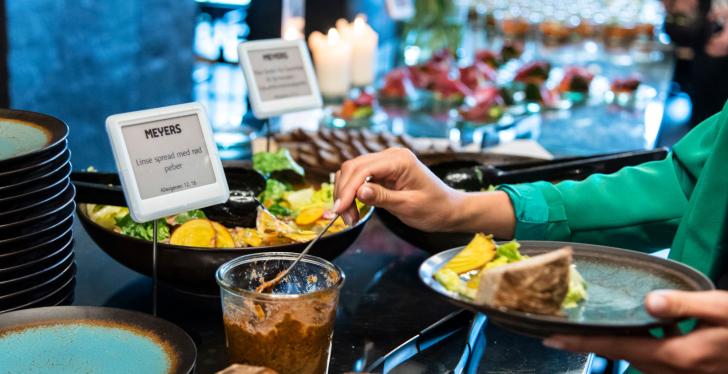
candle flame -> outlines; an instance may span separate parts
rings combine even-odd
[[[338,32],[335,28],[330,28],[328,31],[327,36],[327,40],[329,45],[333,45],[338,44],[340,40],[340,36]]]

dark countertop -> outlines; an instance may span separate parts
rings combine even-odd
[[[419,332],[457,309],[428,291],[418,280],[416,270],[428,254],[406,243],[395,236],[374,216],[354,245],[333,262],[343,269],[347,277],[341,296],[335,329],[329,373],[341,373],[365,367]],[[151,312],[152,279],[129,270],[106,255],[90,238],[77,221],[74,231],[78,269],[75,305],[96,305]],[[209,373],[227,367],[224,333],[219,299],[187,295],[168,287],[160,287],[159,316],[180,326],[191,335],[198,347],[198,373]],[[487,328],[487,347],[477,373],[500,373],[509,372],[532,373],[585,373],[590,360],[587,355],[570,354],[545,348],[539,340],[518,336],[490,324]],[[399,373],[441,373],[454,368],[465,347],[466,330],[462,330],[391,371]]]

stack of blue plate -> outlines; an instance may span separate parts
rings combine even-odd
[[[30,112],[0,109],[0,313],[27,308],[72,303],[76,269],[74,260],[72,231],[75,189],[69,178],[71,172],[70,153],[67,147],[68,128],[64,122],[51,116]]]

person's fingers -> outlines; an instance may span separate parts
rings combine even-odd
[[[376,183],[365,183],[357,190],[357,198],[365,204],[383,208],[388,210],[402,204],[406,201],[405,192],[390,190]]]
[[[358,168],[347,171],[342,170],[342,178],[343,182],[337,184],[337,198],[340,202],[338,212],[342,212],[349,208],[353,204],[356,193],[360,186],[366,182],[370,177],[374,180],[389,178],[397,170],[397,166],[390,160],[379,158],[365,165],[359,166]]]
[[[728,292],[724,291],[691,292],[682,291],[660,290],[649,293],[645,300],[645,306],[649,313],[656,317],[663,318],[671,318],[692,317],[704,320],[718,325],[728,326]]]
[[[340,214],[341,217],[347,225],[352,225],[358,221],[359,219],[359,213],[356,204],[352,204],[345,211]]]
[[[380,158],[385,157],[384,154],[385,151],[375,153],[363,155],[353,159],[343,162],[340,169],[337,173],[336,185],[341,186],[345,185],[351,177],[354,171],[365,165],[370,164]]]
[[[656,349],[658,342],[656,339],[644,337],[634,338],[603,337],[583,336],[554,336],[544,340],[543,344],[547,347],[575,352],[592,352],[614,360],[623,359],[628,361],[637,360],[643,361],[646,357],[651,357]]]

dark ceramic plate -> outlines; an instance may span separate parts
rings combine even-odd
[[[74,198],[73,193],[75,189],[71,183],[67,181],[64,189],[53,196],[41,201],[30,204],[22,208],[0,212],[0,232],[5,227],[15,224],[22,225],[24,221],[45,215],[67,204],[69,197]]]
[[[69,181],[68,177],[71,172],[70,166],[63,170],[67,174],[57,174],[55,179],[45,181],[45,184],[41,184],[33,186],[24,190],[16,191],[14,195],[9,194],[4,197],[0,197],[0,210],[13,210],[25,207],[26,205],[35,203],[51,197],[63,190]]]
[[[48,150],[49,154],[46,158],[31,162],[19,165],[14,169],[0,172],[0,178],[3,182],[2,185],[10,184],[10,181],[19,180],[33,174],[36,174],[42,170],[45,170],[52,165],[58,165],[63,163],[68,158],[69,152],[67,146],[67,140],[61,143]]]
[[[60,166],[56,169],[40,177],[12,185],[0,187],[0,199],[5,199],[14,198],[19,195],[23,195],[33,191],[36,191],[53,184],[69,176],[71,172],[71,163],[67,163]]]
[[[60,372],[133,373],[190,373],[194,370],[197,354],[194,342],[183,330],[167,321],[137,312],[118,309],[94,307],[65,306],[41,308],[14,312],[0,316],[0,360],[9,372],[41,372],[49,366]],[[27,352],[43,352],[43,355],[29,356]]]
[[[55,160],[55,161],[33,170],[26,173],[21,173],[7,177],[0,177],[0,190],[32,185],[32,182],[38,179],[56,171],[64,165],[70,162],[71,156],[70,150],[65,150],[59,158]]]
[[[181,290],[196,294],[219,295],[219,288],[215,280],[215,273],[220,265],[241,255],[269,252],[301,252],[308,243],[300,243],[248,248],[205,248],[181,246],[159,243],[158,248],[158,273],[159,279]],[[117,261],[131,269],[146,275],[152,276],[152,242],[120,234],[101,226],[90,220],[83,209],[78,208],[77,213],[81,223],[89,235],[100,248]],[[311,250],[310,254],[329,260],[333,260],[346,250],[357,238],[372,215],[375,209],[369,209],[368,213],[355,225],[340,232],[322,237]]]
[[[0,280],[0,295],[5,295],[12,294],[18,291],[27,289],[54,279],[56,275],[62,274],[65,270],[71,266],[74,260],[74,254],[70,249],[66,251],[58,254],[46,260],[47,264],[39,269],[34,269],[16,278]]]
[[[63,280],[64,283],[57,288],[52,290],[48,293],[30,301],[25,300],[24,304],[15,306],[4,310],[0,309],[0,314],[23,309],[43,307],[62,305],[70,300],[72,301],[74,297],[76,284],[75,273],[72,273],[71,276]]]
[[[5,281],[7,281],[22,278],[31,274],[35,274],[52,267],[66,258],[73,252],[74,244],[73,239],[70,242],[51,253],[43,257],[12,267],[0,269],[0,286]]]
[[[75,207],[75,188],[71,183],[65,192],[52,202],[46,205],[38,212],[32,212],[27,216],[20,216],[15,220],[10,223],[0,224],[0,240],[12,239],[36,232],[40,228],[57,222],[72,214]]]
[[[25,265],[34,261],[48,256],[67,246],[73,239],[73,233],[72,228],[68,228],[66,231],[55,237],[50,238],[48,241],[28,248],[22,248],[15,251],[11,251],[0,253],[0,274],[5,270]]]
[[[5,109],[0,109],[0,134],[2,134],[3,141],[0,153],[0,172],[13,170],[20,166],[45,159],[52,155],[57,145],[64,142],[68,134],[68,127],[63,121],[51,116],[34,112]]]
[[[0,253],[8,253],[30,248],[46,243],[69,230],[73,224],[73,211],[64,217],[59,216],[56,222],[46,225],[48,226],[39,227],[32,233],[9,239],[0,240]]]
[[[49,189],[46,194],[39,195],[36,199],[28,201],[23,204],[21,203],[14,207],[3,210],[0,210],[0,225],[13,222],[17,219],[16,217],[29,215],[29,213],[38,211],[48,204],[61,197],[63,193],[67,190],[70,183],[69,179],[65,179],[56,184],[57,188]]]
[[[638,252],[610,247],[573,243],[537,241],[521,241],[521,253],[532,256],[570,245],[574,250],[574,263],[588,284],[589,299],[579,307],[568,310],[565,317],[539,315],[508,310],[475,304],[471,301],[447,290],[433,278],[433,274],[446,262],[463,248],[451,249],[430,257],[420,266],[419,276],[426,286],[455,305],[487,315],[491,321],[515,332],[532,336],[543,337],[555,334],[571,334],[590,335],[607,334],[612,335],[645,334],[652,328],[661,327],[671,328],[678,321],[670,320],[658,320],[648,315],[643,306],[643,299],[648,292],[659,289],[672,289],[694,291],[713,290],[714,286],[710,280],[695,270],[679,263]]]
[[[12,293],[0,296],[0,311],[8,311],[15,308],[21,307],[26,304],[35,302],[64,287],[70,278],[74,278],[76,273],[76,268],[75,263],[73,263],[62,271],[44,282],[32,286]]]

